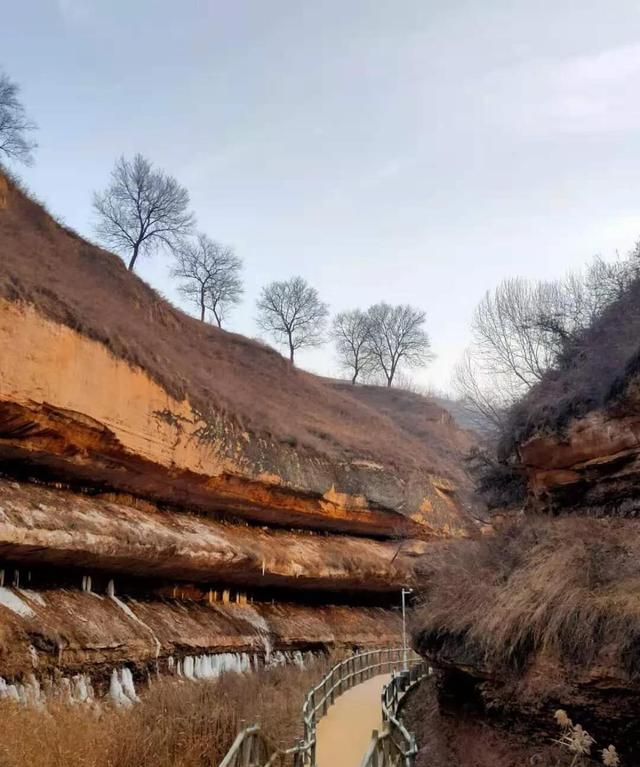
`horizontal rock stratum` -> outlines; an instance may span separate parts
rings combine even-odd
[[[126,268],[119,258],[94,246],[61,225],[10,180],[4,179],[0,218],[0,677],[33,691],[35,682],[18,683],[23,676],[90,674],[93,685],[126,666],[135,676],[178,669],[203,676],[225,667],[243,668],[296,653],[398,642],[399,614],[391,609],[400,588],[413,582],[413,562],[437,539],[469,535],[475,528],[463,458],[473,441],[439,405],[409,392],[346,385],[302,372],[266,345],[197,321],[172,306]],[[235,660],[214,659],[220,653],[241,653]],[[118,671],[122,684],[128,684],[128,672]],[[82,693],[89,681],[72,682]]]

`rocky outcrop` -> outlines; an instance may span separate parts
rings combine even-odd
[[[127,503],[26,484],[0,480],[0,560],[42,567],[73,567],[123,576],[199,584],[206,590],[225,587],[317,591],[336,594],[356,591],[381,595],[396,591],[413,580],[412,561],[424,548],[425,544],[408,545],[398,541],[377,541],[360,537],[293,532],[280,529],[223,523],[203,516],[159,509],[146,502],[131,500]]]
[[[640,495],[638,491],[640,475],[640,392],[636,379],[630,382],[624,397],[608,407],[588,413],[582,418],[573,419],[561,432],[535,434],[518,447],[520,458],[529,478],[531,506],[542,511],[579,513],[606,516],[637,517],[640,507]]]

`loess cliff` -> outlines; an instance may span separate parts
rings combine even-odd
[[[0,679],[23,698],[42,679],[84,690],[83,674],[102,685],[114,670],[137,677],[164,672],[205,679],[223,668],[304,660],[304,653],[398,642],[397,591],[414,580],[414,562],[438,540],[472,535],[477,526],[471,511],[471,486],[461,460],[473,441],[440,406],[418,395],[369,387],[352,387],[302,372],[265,345],[196,321],[175,308],[124,267],[120,259],[92,245],[58,224],[10,180],[0,175]]]

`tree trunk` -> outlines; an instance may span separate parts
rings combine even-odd
[[[357,370],[356,369],[352,377],[351,382],[352,385],[355,385],[359,371]]]
[[[294,347],[291,340],[291,338],[289,335],[289,343],[290,357],[290,361],[293,365],[294,361]]]
[[[138,243],[134,245],[133,250],[132,256],[129,263],[128,268],[131,271],[133,271],[134,266],[138,256],[139,249],[139,245]]]

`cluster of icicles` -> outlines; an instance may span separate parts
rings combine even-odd
[[[227,672],[245,673],[263,667],[269,668],[294,664],[303,669],[310,659],[316,659],[314,653],[286,652],[275,651],[268,654],[263,660],[258,654],[238,653],[227,653],[187,656],[179,660],[169,657],[166,665],[170,674],[192,681],[201,681],[214,679]],[[10,683],[0,676],[0,698],[14,701],[23,705],[38,707],[52,700],[73,704],[94,702],[96,698],[90,676],[86,674],[64,677],[56,681],[48,680],[41,684],[33,673],[24,682]],[[129,707],[140,701],[136,691],[132,672],[128,667],[112,670],[107,697],[117,707]]]
[[[72,677],[64,677],[56,681],[48,680],[41,684],[34,674],[30,674],[24,682],[9,683],[0,676],[0,698],[14,701],[21,704],[36,707],[44,705],[47,700],[57,700],[67,703],[83,703],[93,701],[95,697],[90,677],[85,674],[76,675]]]

